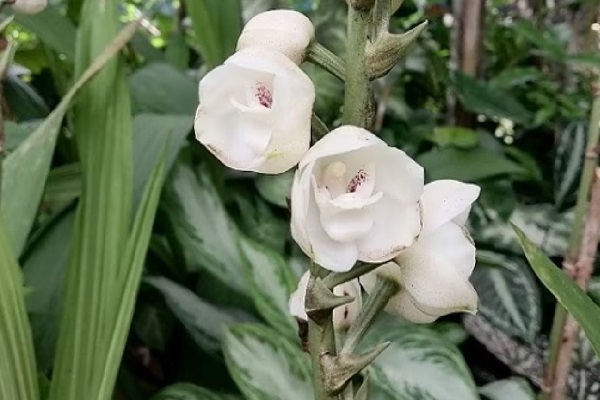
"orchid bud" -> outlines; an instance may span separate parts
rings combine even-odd
[[[12,5],[13,10],[18,13],[27,14],[35,14],[40,12],[44,10],[47,6],[48,0],[16,0]]]
[[[312,108],[315,98],[315,88],[309,77],[295,64],[279,52],[263,47],[249,47],[235,53],[220,66],[209,72],[201,81],[199,87],[200,103],[196,113],[195,126],[196,139],[224,164],[232,169],[270,174],[278,174],[293,168],[308,149],[310,141]]]
[[[333,321],[334,329],[341,331],[347,330],[352,324],[357,317],[362,306],[362,300],[360,286],[356,279],[337,286],[333,288],[333,293],[339,296],[349,296],[354,297],[354,301],[335,308],[333,311]],[[298,284],[297,289],[290,297],[289,302],[289,307],[291,315],[302,321],[307,321],[308,319],[305,307],[306,295],[310,274],[308,270],[301,278]]]
[[[250,19],[243,29],[238,40],[237,47],[237,51],[242,50],[251,46],[263,46],[281,53],[298,65],[302,62],[306,54],[308,48],[314,37],[314,27],[312,23],[306,16],[299,12],[291,10],[274,10],[261,13]]]
[[[374,288],[378,275],[396,282],[400,289],[389,301],[385,310],[415,323],[429,323],[446,314],[458,312],[476,313],[478,296],[469,279],[475,265],[475,247],[464,226],[472,204],[481,192],[478,186],[450,180],[440,180],[426,185],[421,200],[423,211],[423,228],[416,243],[400,253],[394,260],[361,277],[359,282],[368,293]]]
[[[424,169],[402,151],[392,147],[365,129],[352,126],[343,126],[332,131],[314,145],[301,160],[292,185],[291,200],[292,236],[304,252],[322,267],[332,271],[342,272],[350,270],[357,260],[374,263],[389,261],[414,242],[421,228],[419,200],[424,188]]]

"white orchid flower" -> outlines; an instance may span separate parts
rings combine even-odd
[[[340,296],[352,296],[355,300],[349,303],[335,308],[333,312],[333,321],[334,329],[344,331],[348,329],[354,321],[358,315],[362,306],[361,289],[357,278],[337,286],[333,290],[334,294]],[[301,278],[298,284],[297,290],[290,296],[289,307],[291,315],[303,321],[307,321],[308,317],[306,313],[305,306],[307,288],[311,272],[307,271]]]
[[[424,185],[423,168],[400,150],[389,146],[367,130],[352,126],[343,126],[332,131],[314,145],[304,156],[295,175],[291,194],[292,236],[306,254],[318,264],[331,271],[349,271],[357,260],[368,262],[383,262],[391,259],[413,243],[421,228],[419,201]]]
[[[468,233],[464,228],[472,203],[479,197],[480,190],[478,186],[451,180],[439,180],[426,185],[421,199],[423,228],[416,243],[400,253],[394,260],[361,277],[360,282],[368,293],[373,289],[378,275],[393,280],[400,289],[391,299],[386,306],[387,311],[416,323],[429,323],[441,316],[456,312],[468,312],[473,313],[477,311],[478,296],[469,279],[475,265],[475,247]]]
[[[295,166],[309,147],[312,109],[315,98],[315,89],[313,83],[299,67],[279,52],[262,47],[249,47],[232,55],[225,63],[209,72],[201,81],[199,87],[200,104],[196,112],[195,127],[196,138],[224,164],[232,169],[270,174],[282,173]]]
[[[38,13],[42,11],[47,7],[48,1],[46,0],[16,0],[12,5],[13,10],[18,13],[27,14],[34,14]]]
[[[295,63],[299,65],[305,57],[308,47],[314,38],[314,27],[312,23],[306,16],[299,12],[291,10],[272,10],[258,14],[248,21],[242,31],[237,43],[237,50],[241,50],[253,46],[263,46],[282,53]]]

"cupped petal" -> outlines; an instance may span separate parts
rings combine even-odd
[[[419,205],[415,202],[407,203],[397,200],[385,194],[372,209],[374,222],[370,233],[357,241],[359,254],[357,258],[361,261],[377,263],[387,261],[398,255],[404,249],[413,244],[421,228],[420,213]]]
[[[344,154],[357,150],[374,146],[387,147],[386,143],[370,132],[365,129],[349,125],[344,125],[333,130],[313,145],[303,157],[298,166],[302,168],[306,165],[322,158]]]
[[[307,256],[313,258],[314,256],[307,230],[307,219],[310,202],[315,200],[311,197],[312,187],[312,173],[314,166],[314,162],[302,169],[298,169],[295,173],[291,191],[291,231],[292,237]]]
[[[314,190],[310,182],[312,175],[312,167],[297,174],[292,189],[292,236],[306,255],[324,268],[332,271],[341,272],[349,271],[356,262],[357,258],[357,248],[354,242],[344,243],[333,240],[326,232],[321,225],[319,211],[315,198]]]
[[[299,319],[306,321],[309,319],[306,313],[305,305],[307,288],[310,276],[310,272],[306,271],[302,276],[298,283],[297,288],[291,295],[288,304],[291,315]]]
[[[419,308],[414,299],[406,290],[400,290],[398,294],[391,298],[385,308],[385,311],[393,315],[401,316],[403,318],[414,323],[422,324],[434,322],[440,315],[434,315],[428,314]]]
[[[402,272],[399,266],[395,262],[391,261],[377,267],[375,270],[359,277],[359,282],[366,292],[370,294],[374,287],[376,283],[378,276],[383,277],[389,279],[393,281],[400,287],[402,286]]]
[[[379,152],[375,159],[378,173],[374,190],[383,192],[395,199],[407,203],[411,203],[419,201],[423,193],[424,187],[424,172],[423,168],[405,153],[397,148],[387,147]]]
[[[318,188],[316,182],[313,176],[313,189],[315,192],[315,197],[320,213],[320,221],[327,234],[334,240],[341,242],[352,242],[359,239],[369,233],[372,228],[374,222],[372,209],[381,198],[383,194],[379,193],[367,199],[360,198],[356,193],[347,193],[332,200],[326,187]]]
[[[480,194],[480,187],[473,184],[468,184],[453,180],[440,180],[429,183],[425,187],[421,199],[423,210],[423,229],[422,234],[428,234],[451,220],[458,224],[464,225],[471,207]]]
[[[475,250],[471,241],[464,235],[462,228],[452,223],[448,223],[431,234],[421,239],[414,245],[402,252],[395,260],[402,270],[403,289],[410,295],[413,305],[424,313],[433,316],[440,316],[455,312],[474,312],[477,308],[478,299],[477,294],[468,279],[475,263]]]
[[[264,46],[280,52],[284,54],[297,64],[301,63],[305,55],[310,42],[314,39],[314,27],[310,20],[301,13],[291,10],[272,10],[258,14],[248,21],[244,27],[241,33],[236,47],[238,51],[251,46]]]

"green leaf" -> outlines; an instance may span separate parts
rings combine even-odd
[[[508,93],[501,90],[485,82],[477,80],[456,70],[452,76],[451,82],[452,86],[463,105],[466,109],[472,112],[498,118],[505,118],[524,125],[530,124],[533,118],[532,114],[520,104],[518,100],[513,97]]]
[[[452,146],[457,148],[468,149],[475,147],[480,144],[478,133],[474,130],[461,127],[454,127],[449,126],[445,127],[438,127],[434,129],[433,142],[442,147]]]
[[[233,400],[234,396],[226,395],[209,390],[190,383],[178,383],[167,387],[151,398],[151,400]]]
[[[5,78],[3,82],[3,94],[10,107],[11,112],[14,114],[16,120],[21,121],[27,121],[45,118],[48,114],[49,110],[44,100],[30,84],[25,82],[13,74],[9,73]]]
[[[133,324],[136,333],[142,341],[152,348],[164,353],[173,330],[174,322],[172,317],[165,308],[150,304],[140,304],[136,313]]]
[[[447,179],[454,179],[471,182],[504,175],[522,175],[526,172],[522,167],[506,158],[503,154],[495,152],[482,148],[477,148],[469,150],[461,150],[453,148],[445,148],[447,149],[435,150],[423,154],[418,157],[417,162],[423,166],[430,180]]]
[[[289,341],[276,332],[261,325],[248,324],[231,327],[226,334],[224,351],[226,363],[232,377],[247,400],[270,400],[275,399],[298,400],[313,400],[313,392],[311,378],[312,374],[308,355],[300,350],[299,346]]]
[[[296,278],[282,257],[272,250],[247,238],[241,237],[240,242],[241,251],[247,263],[250,283],[255,306],[263,318],[275,329],[291,338],[297,337],[297,324],[290,314],[288,304],[290,294],[295,290]]]
[[[17,148],[32,134],[39,125],[38,121],[32,122],[26,122],[18,124],[12,121],[4,121],[5,137],[5,144],[6,148],[5,150],[9,153],[13,151]]]
[[[271,207],[259,197],[241,193],[235,195],[235,200],[239,207],[240,215],[238,221],[239,225],[245,234],[260,243],[266,245],[278,253],[283,254],[285,250],[286,241],[290,238],[290,233],[289,222],[274,213]]]
[[[165,58],[171,65],[179,70],[185,71],[188,67],[190,59],[190,50],[187,44],[184,33],[177,28],[171,35],[168,40],[165,52]]]
[[[194,116],[198,103],[197,83],[180,71],[168,64],[155,62],[137,70],[131,76],[129,80],[134,113],[144,113]]]
[[[165,298],[166,303],[169,308],[183,325],[199,347],[210,352],[216,352],[220,350],[222,337],[226,328],[238,322],[251,320],[251,317],[237,310],[221,308],[207,302],[198,297],[195,293],[163,277],[145,278],[146,282],[160,291]]]
[[[25,285],[29,292],[26,298],[26,303],[32,326],[38,368],[45,373],[49,373],[54,357],[54,351],[58,334],[58,328],[63,297],[64,283],[67,268],[75,215],[74,210],[62,217],[48,228],[33,245],[24,262],[23,270]]]
[[[578,186],[585,155],[587,123],[584,121],[573,121],[560,133],[556,147],[556,153],[554,161],[554,197],[556,208],[560,208],[569,198],[574,196]]]
[[[390,345],[374,362],[370,368],[369,375],[373,383],[383,392],[387,394],[387,399],[394,400],[419,399],[436,400],[472,400],[479,399],[473,380],[459,350],[452,344],[427,328],[405,325],[392,330],[379,330],[369,333],[360,347],[367,348],[384,341],[391,341]]]
[[[182,163],[177,163],[174,167],[168,183],[165,188],[164,207],[170,221],[175,236],[186,252],[187,265],[191,268],[197,270],[207,270],[214,276],[235,291],[250,298],[250,290],[244,278],[245,269],[238,245],[239,231],[227,213],[218,194],[205,168],[196,172]]]
[[[516,226],[513,226],[517,234],[526,256],[533,270],[541,281],[556,298],[577,321],[585,332],[597,355],[600,355],[600,326],[598,323],[598,315],[600,315],[600,309],[582,289],[550,260],[534,243],[529,240],[523,231]]]
[[[135,116],[133,124],[134,134],[134,171],[133,182],[134,208],[139,202],[144,188],[152,170],[159,160],[163,146],[167,143],[167,151],[165,163],[167,171],[171,168],[185,140],[193,125],[193,117],[189,116],[171,115],[143,114],[139,114]]]
[[[521,378],[511,378],[509,379],[501,380],[490,383],[480,388],[479,391],[486,399],[493,400],[535,400],[535,394],[526,380]]]
[[[528,206],[518,206],[511,215],[510,220],[521,228],[532,241],[551,257],[562,256],[566,249],[568,238],[572,224],[573,213],[571,211],[564,213],[557,213],[551,204],[536,204]],[[477,224],[472,234],[478,243],[485,243],[493,246],[497,249],[502,249],[516,253],[520,252],[520,245],[509,222],[495,220],[497,221],[483,221]]]
[[[81,171],[79,163],[73,163],[60,166],[51,170],[47,179],[42,201],[44,210],[50,213],[59,211],[68,205],[80,196],[81,190]]]
[[[266,200],[273,204],[284,208],[288,208],[288,201],[291,195],[291,189],[294,176],[294,171],[290,171],[276,175],[260,175],[256,178],[255,183],[257,189],[260,195]]]
[[[15,14],[15,22],[37,35],[40,40],[54,51],[65,56],[70,60],[74,60],[75,56],[75,39],[77,35],[76,28],[72,22],[59,11],[58,7],[50,5],[41,12],[33,15],[21,14]]]
[[[472,280],[480,299],[479,310],[482,315],[507,334],[518,337],[531,344],[535,342],[541,326],[541,313],[540,294],[535,280],[525,263],[515,257],[506,256],[496,253],[484,251],[478,251],[478,264],[472,276]]]
[[[489,84],[503,90],[510,89],[514,87],[519,87],[527,83],[543,79],[544,75],[540,70],[534,67],[515,67],[511,68],[505,69],[493,77],[489,82]]]
[[[25,307],[25,291],[22,285],[22,278],[21,271],[6,235],[2,219],[0,219],[0,399],[16,399],[35,400],[39,399],[39,391],[32,335]]]
[[[227,7],[223,7],[222,0],[185,0],[187,12],[191,19],[196,41],[199,45],[201,54],[204,60],[210,69],[214,68],[223,62],[228,56],[234,52],[238,37],[241,31],[241,6],[239,0],[231,0],[227,3]]]
[[[7,234],[11,241],[13,251],[19,255],[22,250],[34,220],[43,191],[59,130],[64,116],[77,92],[122,48],[132,34],[132,25],[122,31],[122,33],[89,67],[63,98],[59,104],[43,123],[13,152],[4,160],[0,201]]]

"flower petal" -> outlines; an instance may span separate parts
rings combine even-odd
[[[373,146],[387,147],[386,143],[370,132],[365,129],[349,125],[344,125],[333,130],[313,145],[304,156],[300,162],[299,167],[302,168],[306,165],[321,158],[348,153],[357,150]]]
[[[401,253],[395,260],[400,266],[402,270],[403,289],[412,297],[413,304],[420,310],[429,315],[435,315],[439,316],[454,312],[465,311],[475,311],[477,307],[477,294],[468,279],[469,274],[473,269],[475,262],[475,249],[472,243],[463,233],[462,228],[452,223],[448,223],[431,234],[419,239],[417,243]]]
[[[307,256],[313,259],[314,255],[306,227],[309,206],[311,201],[315,201],[311,197],[312,186],[311,181],[314,164],[310,164],[303,169],[298,169],[295,173],[291,191],[291,231],[292,237]]]
[[[237,47],[238,51],[248,47],[258,45],[267,47],[280,52],[284,54],[297,64],[301,63],[308,46],[314,37],[314,28],[310,20],[300,12],[289,10],[273,10],[264,12],[258,14],[248,21],[244,27],[238,40]]]
[[[408,246],[412,245],[421,228],[420,221],[420,212],[418,203],[404,203],[385,194],[373,209],[372,207],[374,223],[370,233],[358,240],[359,260],[367,262],[383,262],[391,259],[397,255]]]
[[[453,180],[439,180],[430,183],[425,186],[421,199],[423,210],[423,229],[422,234],[426,234],[432,232],[439,227],[452,220],[459,224],[464,225],[471,206],[479,196],[480,190],[478,185],[468,184]]]
[[[306,271],[302,276],[298,283],[296,291],[291,294],[288,304],[291,315],[299,319],[306,321],[309,319],[306,313],[305,305],[307,288],[310,276],[310,272]]]
[[[382,191],[395,199],[408,203],[417,202],[423,194],[424,184],[424,172],[423,168],[402,151],[396,148],[389,147],[378,153],[375,159],[377,163],[377,176],[374,191]]]
[[[406,290],[400,290],[400,292],[391,299],[386,306],[385,310],[391,314],[400,316],[411,322],[421,324],[434,322],[440,315],[431,315],[418,308],[414,300]]]
[[[354,279],[337,286],[333,288],[333,293],[338,296],[351,296],[356,299],[350,303],[335,308],[333,312],[333,320],[334,330],[343,331],[348,329],[356,319],[362,307],[362,300],[361,291],[358,279]]]

